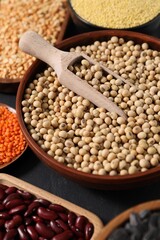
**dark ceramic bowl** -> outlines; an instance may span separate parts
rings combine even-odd
[[[102,30],[106,29],[111,30],[111,28],[105,28],[91,23],[83,18],[79,15],[77,13],[73,8],[72,5],[71,0],[68,0],[68,6],[71,17],[76,28],[79,33],[87,32],[91,31]],[[120,30],[123,30],[135,31],[138,32],[143,33],[157,37],[160,37],[160,14],[159,14],[152,19],[144,24],[135,27],[129,28],[124,28]]]
[[[137,205],[132,207],[125,211],[120,214],[112,220],[105,226],[104,227],[101,231],[97,238],[97,239],[102,240],[107,240],[111,233],[116,229],[122,226],[123,224],[129,220],[129,218],[130,214],[134,212],[134,213],[138,213],[144,210],[146,210],[155,211],[155,212],[160,210],[160,200],[158,199],[159,200],[155,200],[143,203]],[[126,238],[125,240],[127,240]]]
[[[16,109],[18,117],[19,122],[24,135],[30,147],[33,151],[38,157],[43,162],[62,175],[74,181],[87,187],[108,190],[108,189],[113,190],[127,189],[135,187],[139,187],[157,180],[160,179],[160,166],[151,169],[146,171],[146,172],[123,176],[102,176],[81,172],[77,170],[68,167],[56,161],[43,150],[38,145],[33,139],[29,133],[26,126],[24,122],[21,103],[23,99],[25,90],[30,82],[33,81],[36,74],[42,72],[45,67],[46,69],[46,64],[40,60],[36,60],[32,65],[25,75],[23,81],[20,83],[16,99]],[[134,32],[117,30],[106,30],[102,31],[98,31],[87,33],[81,34],[65,40],[58,44],[57,47],[62,50],[68,50],[72,47],[80,45],[87,45],[92,43],[97,40],[102,41],[109,39],[111,36],[115,36],[122,37],[126,40],[133,40],[137,43],[147,42],[151,48],[160,51],[160,41],[153,37],[138,33]]]

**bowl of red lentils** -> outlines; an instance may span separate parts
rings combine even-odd
[[[57,45],[58,48],[65,51],[78,52],[84,52],[89,56],[115,72],[123,78],[128,80],[131,84],[125,83],[110,74],[105,75],[98,64],[91,65],[85,60],[74,64],[68,69],[85,81],[112,101],[123,110],[127,117],[126,119],[117,115],[115,112],[108,112],[103,108],[98,108],[88,100],[76,94],[60,84],[56,75],[55,71],[40,60],[36,60],[27,72],[23,80],[19,87],[16,100],[16,109],[19,122],[24,135],[29,145],[35,154],[46,164],[62,175],[85,186],[98,189],[111,190],[127,189],[135,187],[139,187],[157,180],[160,176],[160,61],[160,41],[156,38],[139,33],[129,31],[115,30],[105,30],[81,34],[65,40]]]
[[[124,239],[131,240],[133,239],[142,240],[148,239],[153,240],[158,240],[159,238],[160,226],[159,227],[160,211],[160,201],[158,198],[157,200],[153,200],[148,202],[141,203],[128,209],[117,216],[108,223],[102,230],[98,236],[98,239],[105,240],[120,240]]]
[[[23,154],[27,147],[26,141],[22,132],[20,128],[18,120],[16,114],[16,110],[13,108],[5,104],[1,103],[0,104],[0,169],[1,169],[8,166],[9,165],[14,162]]]
[[[144,33],[158,37],[160,36],[158,30],[160,26],[160,3],[158,0],[154,1],[150,0],[146,2],[145,0],[139,1],[120,1],[112,0],[108,1],[102,0],[98,1],[80,0],[68,0],[68,7],[73,21],[79,32],[93,31],[103,29],[117,29],[130,30]]]

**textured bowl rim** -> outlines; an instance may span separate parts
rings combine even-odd
[[[120,189],[122,185],[126,184],[127,185],[134,184],[145,181],[149,182],[154,179],[160,177],[160,165],[152,168],[144,172],[140,172],[130,175],[129,174],[122,176],[118,175],[114,176],[105,175],[105,176],[90,174],[92,173],[85,173],[72,168],[70,168],[65,165],[60,163],[43,151],[33,139],[29,133],[25,125],[22,114],[21,106],[21,102],[23,98],[23,93],[26,85],[31,76],[34,72],[34,69],[38,69],[38,66],[42,66],[43,62],[37,59],[30,67],[25,74],[24,77],[19,86],[16,98],[16,109],[19,122],[22,131],[31,149],[37,154],[41,156],[41,160],[52,168],[66,177],[78,180],[80,175],[86,185],[88,183],[102,185],[103,190],[105,185],[106,187],[114,190],[114,187],[109,186],[113,184],[116,188]],[[122,37],[122,34],[124,38],[129,35],[130,38],[134,37],[137,39],[145,37],[145,40],[149,41],[153,44],[157,44],[160,49],[160,40],[154,37],[145,34],[127,31],[119,30],[100,30],[102,31],[97,31],[80,34],[62,41],[55,46],[63,50],[70,42],[77,43],[78,41],[82,41],[87,38],[91,38],[96,35],[100,37],[109,37],[114,35]],[[71,48],[71,46],[65,48],[67,49]],[[145,41],[142,39],[140,40],[143,42]],[[126,187],[129,188],[131,187]]]
[[[76,18],[82,22],[84,24],[89,27],[91,27],[97,29],[108,30],[106,29],[111,30],[131,30],[135,31],[140,29],[143,28],[144,28],[151,24],[155,21],[160,17],[160,13],[159,13],[156,15],[150,20],[140,25],[137,25],[133,27],[123,28],[109,28],[97,25],[90,22],[79,15],[73,7],[71,1],[73,0],[67,0],[70,11],[72,14],[70,15],[74,14]]]
[[[129,208],[118,215],[114,218],[106,225],[103,228],[98,236],[98,239],[104,240],[108,240],[107,239],[113,231],[114,230],[124,224],[128,219],[130,214],[134,212],[137,213],[138,213],[143,210],[148,210],[155,211],[160,209],[160,201],[158,198],[157,200],[153,200],[141,203]]]

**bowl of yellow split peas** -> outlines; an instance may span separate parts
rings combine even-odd
[[[104,30],[85,33],[67,39],[56,45],[58,48],[65,51],[78,52],[85,52],[87,55],[95,60],[98,64],[92,65],[84,59],[71,65],[68,69],[85,81],[112,101],[123,110],[127,117],[126,119],[118,115],[114,112],[109,112],[103,108],[97,107],[88,100],[61,85],[54,70],[43,62],[37,59],[26,73],[22,82],[19,87],[16,100],[16,109],[19,123],[28,144],[33,151],[43,163],[49,166],[60,174],[84,186],[97,189],[112,190],[128,189],[142,186],[154,182],[160,178],[160,60],[160,41],[153,37],[143,34],[130,31],[116,30]],[[99,62],[113,71],[123,78],[130,82],[130,84],[126,83],[110,74],[105,74],[99,65]]]
[[[159,31],[160,23],[160,3],[158,0],[154,1],[150,0],[146,2],[145,0],[139,1],[121,1],[111,0],[107,1],[103,0],[97,1],[91,0],[93,1],[85,0],[68,0],[68,7],[73,21],[79,32],[93,31],[103,29],[119,29],[135,31],[155,36],[160,37]]]

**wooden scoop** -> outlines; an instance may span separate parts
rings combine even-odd
[[[67,68],[72,65],[77,61],[84,59],[88,60],[90,64],[99,64],[102,69],[108,73],[113,75],[116,78],[120,79],[124,82],[130,84],[130,83],[109,69],[98,63],[94,61],[94,60],[83,53],[69,52],[65,52],[54,47],[45,40],[38,34],[32,31],[28,31],[24,33],[20,39],[19,44],[20,49],[26,53],[31,55],[45,62],[52,67],[55,71],[61,84],[62,84],[66,87],[74,92],[79,95],[82,96],[90,101],[98,107],[104,108],[110,112],[116,112],[120,116],[126,118],[125,113],[114,103],[94,88],[87,83],[87,81],[81,79]]]

